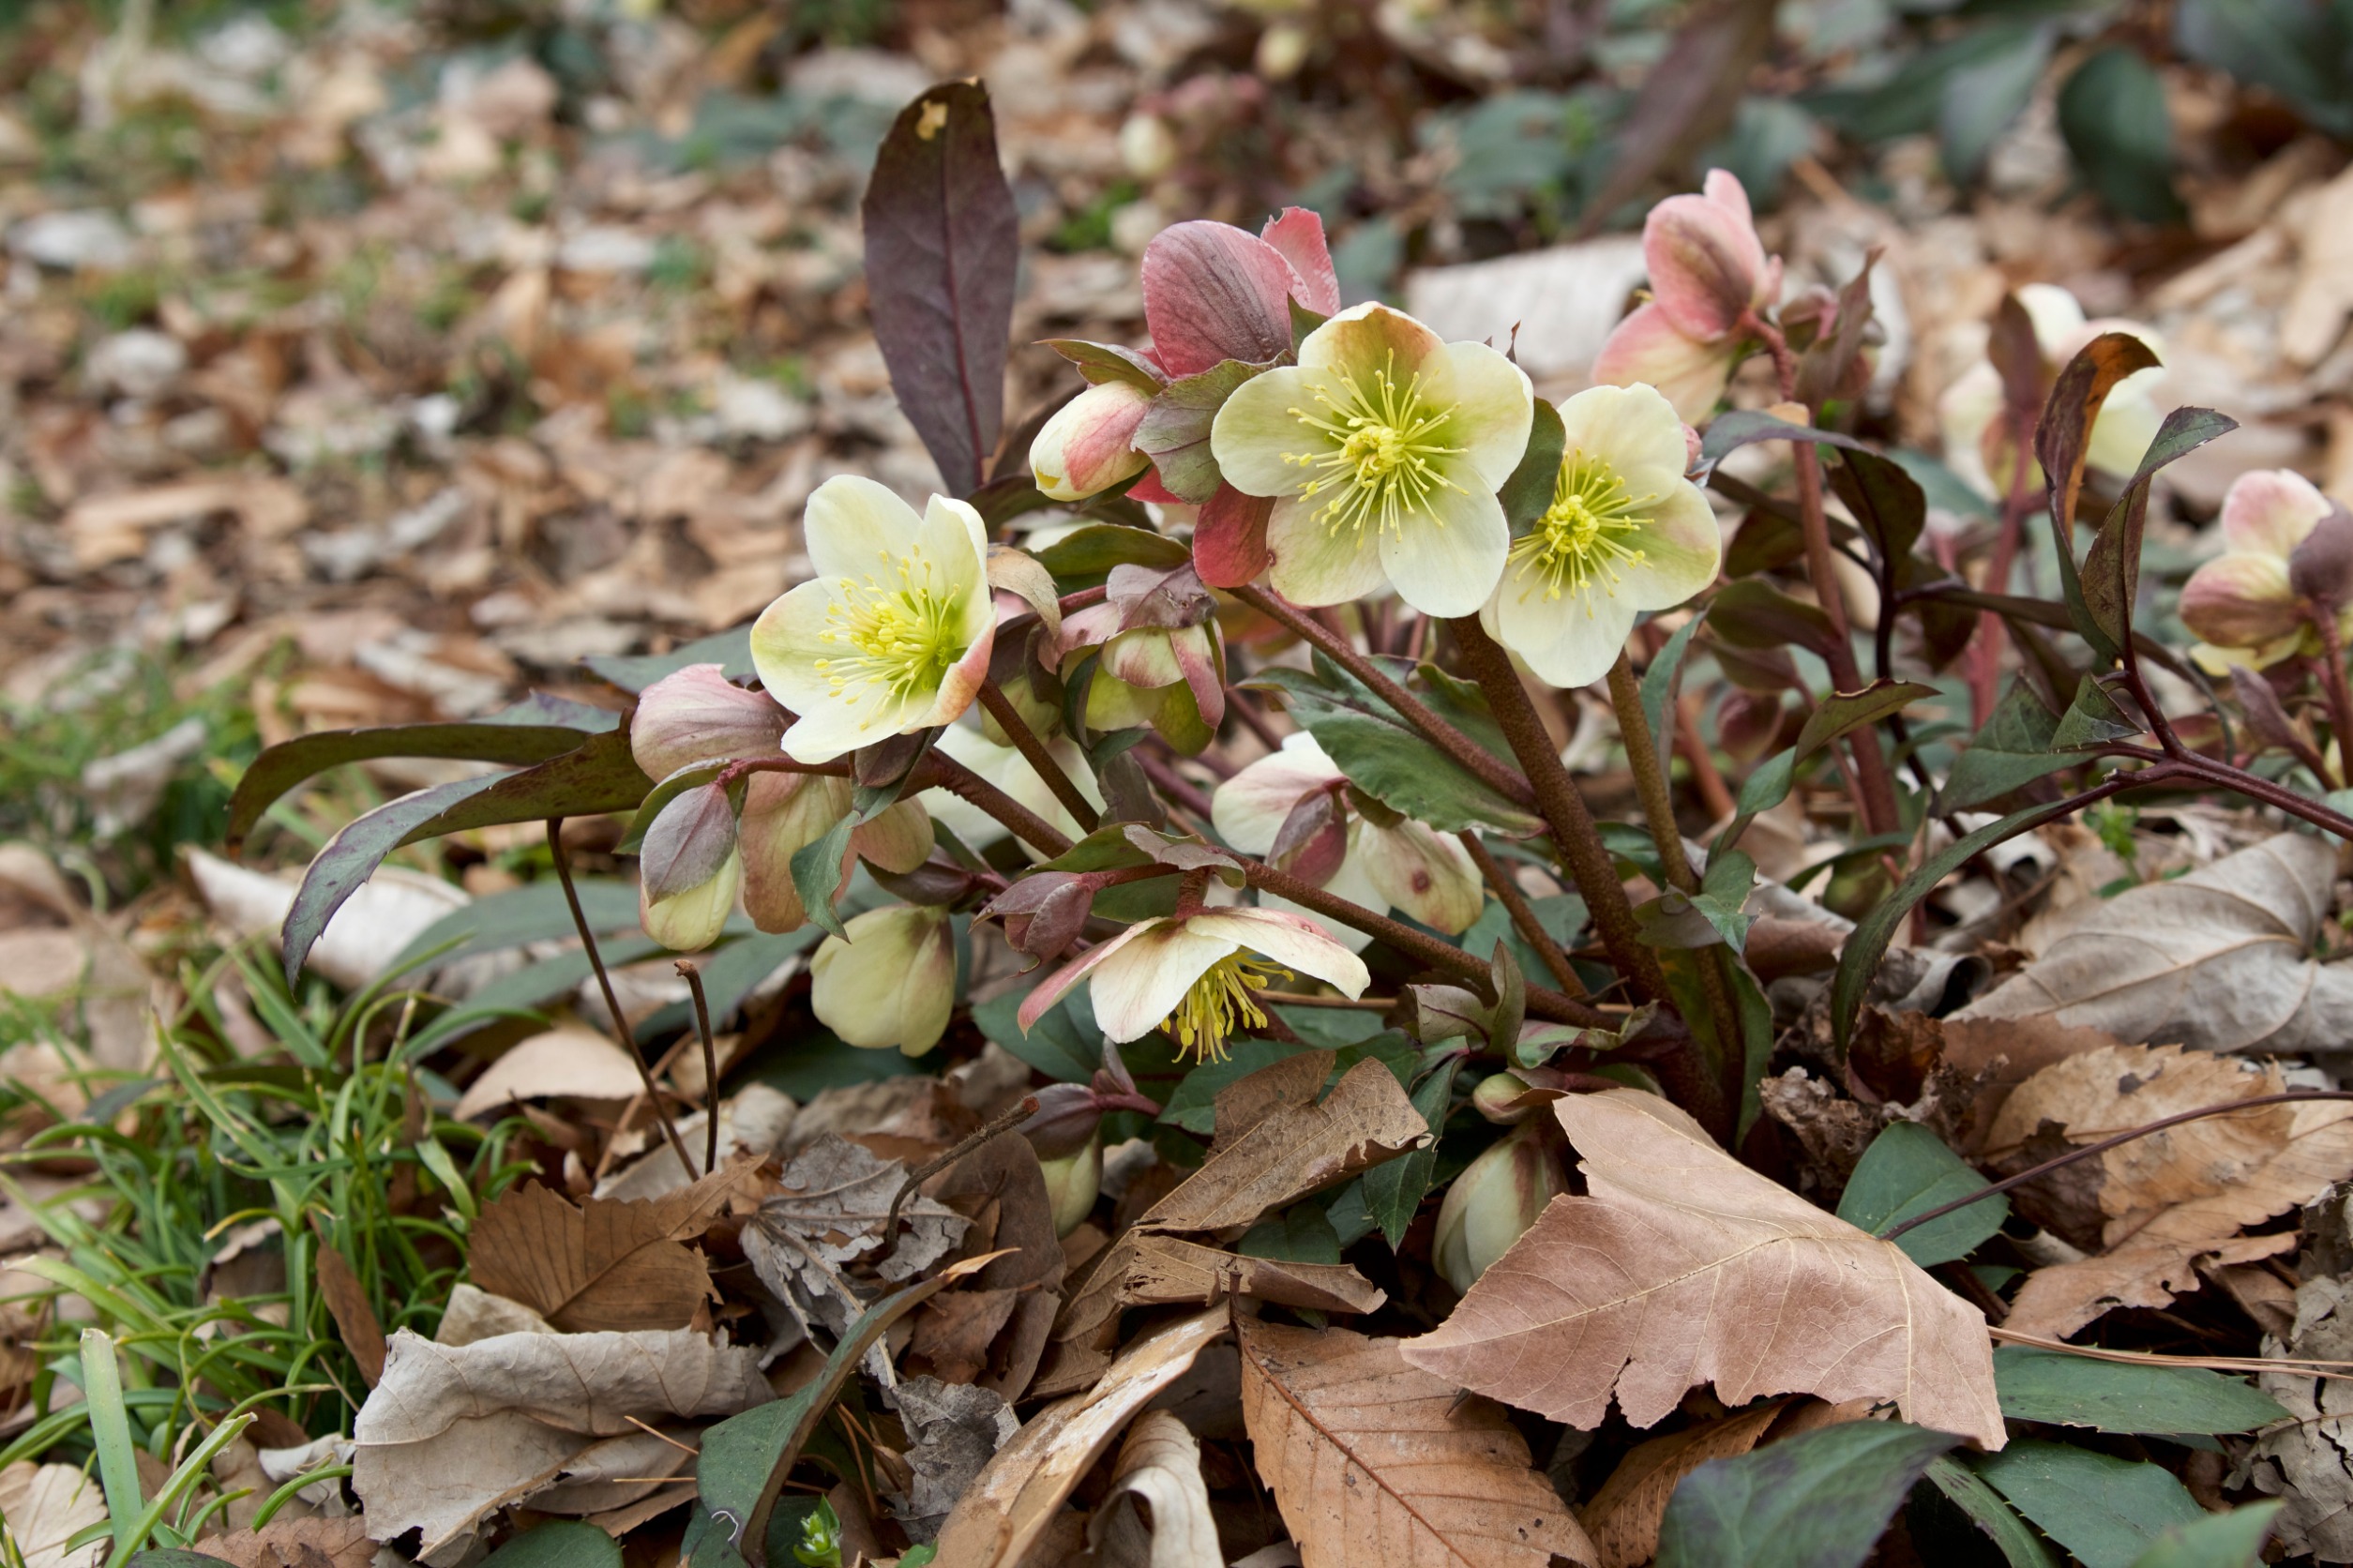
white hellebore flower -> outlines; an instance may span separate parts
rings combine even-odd
[[[1345,852],[1336,869],[1322,884],[1326,892],[1379,912],[1396,908],[1436,929],[1458,934],[1477,919],[1486,897],[1476,867],[1459,841],[1409,817],[1381,822],[1361,807],[1349,811]],[[1344,776],[1310,732],[1296,731],[1285,737],[1282,748],[1249,764],[1216,788],[1212,802],[1214,826],[1229,846],[1244,853],[1263,857],[1273,850],[1285,822],[1303,798],[1341,782]],[[1371,936],[1302,910],[1302,914],[1354,952],[1370,943]],[[1294,907],[1275,899],[1275,908]]]
[[[2005,400],[2000,372],[1983,356],[1941,393],[1937,409],[1945,465],[1974,489],[1988,497],[2000,498],[2009,489],[2017,457],[2002,413]],[[2156,395],[2166,375],[2163,366],[2138,370],[2113,386],[2095,419],[2086,451],[2089,466],[2123,476],[2135,471],[2164,417]],[[2120,319],[2089,320],[2076,296],[2059,285],[2035,282],[2014,291],[2031,324],[2046,376],[2054,377],[2090,341],[2107,332],[2127,332],[2162,357],[2164,348],[2159,336],[2143,324]],[[2026,478],[2038,491],[2043,482],[2038,464]]]
[[[778,597],[757,620],[751,639],[754,664],[767,691],[799,717],[783,736],[783,749],[797,761],[821,763],[885,738],[946,724],[969,707],[987,673],[997,618],[986,575],[987,536],[980,516],[967,503],[935,495],[923,515],[871,479],[842,475],[822,485],[808,501],[804,524],[806,547],[819,576]]]
[[[850,940],[829,935],[812,958],[811,1007],[820,1020],[849,1045],[870,1048],[897,1048],[911,1058],[929,1050],[944,1033],[955,1001],[956,954],[946,910],[924,906],[894,905],[860,913],[844,924]]]
[[[1501,574],[1510,538],[1496,492],[1522,458],[1532,421],[1533,391],[1527,376],[1493,347],[1445,342],[1419,321],[1380,304],[1365,304],[1335,315],[1303,340],[1296,366],[1273,369],[1241,384],[1219,409],[1212,428],[1212,450],[1225,479],[1245,494],[1278,498],[1266,527],[1275,589],[1298,604],[1320,606],[1364,598],[1387,583],[1413,609],[1436,617],[1470,614],[1486,599]]]
[[[1561,406],[1566,443],[1550,505],[1511,548],[1509,565],[1481,618],[1486,629],[1546,682],[1564,688],[1580,687],[1606,675],[1625,644],[1638,613],[1679,606],[1714,580],[1722,555],[1721,532],[1702,490],[1685,477],[1688,449],[1684,426],[1667,398],[1646,384],[1628,386],[1592,386]]]
[[[1226,1059],[1226,1041],[1241,1024],[1262,1028],[1267,1018],[1256,997],[1275,977],[1305,973],[1331,984],[1350,999],[1361,996],[1370,978],[1363,961],[1302,915],[1239,906],[1145,920],[1094,946],[1039,984],[1024,1001],[1018,1018],[1025,1032],[1081,979],[1091,979],[1094,1018],[1108,1039],[1122,1044],[1162,1027],[1199,1063]]]

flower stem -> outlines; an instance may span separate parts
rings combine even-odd
[[[1067,852],[1073,841],[1053,825],[935,746],[919,766],[918,787],[942,787],[973,804],[1033,848],[1049,857]]]
[[[1507,656],[1473,614],[1449,622],[1468,671],[1487,696],[1490,708],[1526,775],[1560,854],[1573,877],[1610,959],[1642,999],[1668,1003],[1672,997],[1655,954],[1640,939],[1632,910],[1592,816],[1554,746]]]
[[[2348,693],[2345,666],[2345,652],[2334,611],[2326,606],[2312,606],[2309,611],[2310,618],[2319,636],[2323,650],[2318,671],[2330,708],[2331,728],[2340,754],[2340,784],[2345,768],[2353,765],[2353,693]]]
[[[675,960],[674,967],[687,984],[693,1005],[705,1075],[704,1110],[706,1124],[704,1176],[715,1170],[718,1141],[718,1069],[707,1000],[699,967],[687,959]]]
[[[1011,742],[1084,832],[1092,832],[1099,823],[1099,814],[993,680],[984,680],[977,695],[984,709],[996,721]]]
[[[1528,780],[1429,708],[1326,626],[1270,593],[1250,586],[1232,591],[1237,598],[1287,627],[1364,683],[1458,765],[1521,805],[1535,806],[1537,798]]]
[[[1696,717],[1697,696],[1685,696],[1671,705],[1677,748],[1682,752],[1712,820],[1720,822],[1736,814],[1737,803],[1700,733]]]
[[[1456,837],[1507,912],[1516,930],[1537,953],[1567,996],[1582,998],[1589,994],[1560,944],[1547,934],[1520,887],[1473,831],[1462,831]]]
[[[1699,885],[1687,858],[1674,813],[1670,787],[1661,764],[1660,749],[1642,707],[1640,686],[1625,652],[1621,649],[1607,674],[1608,688],[1641,805],[1669,884],[1688,894],[1697,893]]]

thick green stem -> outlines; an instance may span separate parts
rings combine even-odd
[[[1621,649],[1606,679],[1639,799],[1669,884],[1687,893],[1697,893],[1699,885],[1687,858],[1674,813],[1669,784],[1662,765],[1658,739],[1652,734],[1642,705],[1639,684],[1625,652]]]

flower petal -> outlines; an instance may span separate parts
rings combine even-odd
[[[2184,585],[2178,607],[2182,623],[2206,641],[2222,647],[2250,649],[2293,633],[2301,621],[2290,586],[2286,562],[2277,555],[2234,551],[2199,565]]]
[[[1658,611],[1679,606],[1714,581],[1722,557],[1722,534],[1714,513],[1698,488],[1676,475],[1669,479],[1655,474],[1627,475],[1633,494],[1658,494],[1648,523],[1634,541],[1643,553],[1642,562],[1623,565],[1617,595],[1634,611]]]
[[[1682,420],[1696,424],[1708,417],[1723,396],[1738,351],[1735,343],[1710,343],[1679,330],[1655,301],[1640,306],[1615,327],[1594,361],[1591,375],[1596,384],[1621,385],[1647,383],[1666,396]]]
[[[1991,497],[1999,493],[1982,452],[1982,441],[2002,410],[2004,393],[1999,373],[1990,362],[1981,359],[1952,383],[1939,397],[1937,409],[1944,464],[1980,494]]]
[[[1320,216],[1312,208],[1288,207],[1262,227],[1259,238],[1285,258],[1295,275],[1292,295],[1308,309],[1328,317],[1342,309],[1340,294]]]
[[[1319,384],[1298,368],[1281,367],[1250,379],[1229,395],[1219,408],[1212,424],[1211,449],[1226,483],[1253,496],[1295,496],[1313,476],[1313,471],[1290,459],[1323,449],[1330,445],[1290,411],[1312,404]]]
[[[895,492],[873,479],[846,475],[828,479],[810,495],[804,516],[805,549],[818,576],[865,577],[872,571],[878,555],[893,561],[909,553],[922,530],[922,518]]]
[[[1510,546],[1509,527],[1497,496],[1483,488],[1475,475],[1461,474],[1456,481],[1467,488],[1441,488],[1432,493],[1430,515],[1407,519],[1401,532],[1383,532],[1379,538],[1381,568],[1406,603],[1427,616],[1453,617],[1474,613],[1489,597],[1501,579]]]
[[[1637,612],[1623,598],[1600,595],[1549,599],[1542,578],[1514,572],[1505,578],[1501,591],[1483,615],[1483,623],[1495,638],[1520,656],[1540,678],[1560,688],[1572,689],[1588,686],[1606,675],[1632,633]]]
[[[1141,283],[1154,355],[1173,379],[1191,375],[1229,358],[1256,364],[1277,358],[1289,351],[1291,339],[1288,302],[1295,272],[1276,248],[1232,225],[1193,219],[1166,228],[1147,245],[1141,266]]]
[[[2112,389],[2094,423],[2085,456],[2089,466],[2123,476],[2135,472],[2162,426],[2162,415],[2153,398],[2154,387],[2166,373],[2160,366],[2133,373]]]
[[[1338,369],[1367,380],[1377,371],[1385,371],[1401,384],[1447,346],[1434,331],[1410,315],[1376,302],[1366,302],[1334,315],[1301,342],[1297,363],[1305,370]]]
[[[1093,970],[1090,989],[1096,1020],[1108,1039],[1121,1043],[1136,1039],[1161,1024],[1176,1008],[1197,979],[1239,945],[1222,935],[1199,928],[1199,918],[1161,921]]]
[[[1528,375],[1502,354],[1483,342],[1447,343],[1425,364],[1426,396],[1433,404],[1452,404],[1447,435],[1490,491],[1501,488],[1524,456],[1532,422],[1533,390]]]
[[[2274,555],[2285,559],[2312,531],[2330,507],[2330,502],[2309,480],[2288,469],[2244,472],[2231,483],[2223,504],[2220,522],[2229,550]]]
[[[2029,283],[2014,291],[2032,324],[2038,345],[2046,356],[2056,361],[2071,357],[2082,345],[2069,343],[2086,325],[2086,314],[2074,295],[2063,287],[2047,283]]]
[[[1218,942],[1228,950],[1242,946],[1261,954],[1280,966],[1328,982],[1351,998],[1361,996],[1371,977],[1360,957],[1332,939],[1313,920],[1271,910],[1239,907],[1228,910],[1212,910],[1184,922],[1190,933]]]
[[[1685,470],[1687,449],[1682,420],[1669,400],[1652,384],[1591,386],[1564,400],[1558,409],[1564,430],[1564,458],[1581,453],[1605,462],[1623,475],[1637,470],[1663,470],[1680,478]]]
[[[1643,246],[1651,284],[1660,306],[1681,329],[1698,338],[1718,338],[1732,331],[1743,312],[1757,300],[1767,271],[1765,253],[1750,219],[1747,199],[1737,179],[1721,170],[1711,173],[1707,194],[1672,196],[1655,204],[1646,219]]]
[[[830,656],[832,645],[822,641],[829,614],[838,606],[848,609],[837,580],[820,579],[797,586],[772,602],[756,620],[749,640],[752,661],[763,686],[774,699],[798,715],[832,701],[832,686],[816,668],[816,662]]]
[[[1246,854],[1261,855],[1271,851],[1284,821],[1305,795],[1343,776],[1310,732],[1300,731],[1284,737],[1283,748],[1249,763],[1216,788],[1212,799],[1212,821],[1219,837],[1229,846]]]
[[[1276,591],[1294,603],[1310,607],[1358,600],[1380,591],[1385,583],[1381,551],[1353,528],[1334,529],[1319,519],[1324,500],[1288,496],[1276,502],[1267,525],[1267,546],[1273,557],[1269,579]]]
[[[1476,867],[1460,842],[1410,819],[1390,829],[1365,821],[1355,830],[1350,858],[1362,857],[1367,873],[1386,903],[1427,926],[1451,934],[1459,934],[1477,919],[1485,904],[1485,887]]]
[[[1197,514],[1192,546],[1196,569],[1207,586],[1230,588],[1247,585],[1267,569],[1273,560],[1266,542],[1267,526],[1275,503],[1272,499],[1246,494],[1229,482],[1222,484]]]
[[[1134,924],[1112,937],[1094,945],[1048,974],[1027,994],[1016,1016],[1019,1026],[1026,1033],[1043,1015],[1096,968],[1130,943],[1143,937],[1148,931],[1167,923],[1156,917]]]

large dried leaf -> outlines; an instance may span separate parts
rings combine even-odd
[[[1549,1568],[1555,1554],[1587,1565],[1597,1561],[1593,1545],[1546,1481],[1530,1468],[1528,1446],[1499,1408],[1463,1400],[1456,1384],[1406,1364],[1398,1340],[1370,1338],[1342,1330],[1310,1331],[1242,1320],[1237,1325],[1242,1353],[1244,1411],[1259,1472],[1275,1496],[1306,1568],[1356,1568],[1375,1562],[1398,1568]]]
[[[2286,832],[2175,880],[2149,883],[2071,910],[2036,960],[2005,984],[1954,1015],[1965,1020],[2051,1016],[2061,1023],[2102,1029],[2124,1040],[2178,1043],[2208,1050],[2322,1051],[2346,1048],[2342,1020],[2353,999],[2353,968],[2317,963],[2309,955],[2314,935],[2328,912],[2336,859],[2332,839]]]
[[[1600,1568],[1637,1568],[1656,1555],[1660,1527],[1670,1498],[1682,1478],[1710,1460],[1738,1456],[1754,1448],[1785,1407],[1778,1401],[1644,1441],[1625,1455],[1593,1498],[1579,1510],[1579,1519],[1594,1545]]]
[[[464,1557],[481,1519],[494,1508],[525,1500],[561,1480],[568,1464],[605,1438],[641,1433],[637,1424],[731,1415],[774,1397],[759,1371],[760,1349],[729,1347],[683,1328],[665,1332],[505,1334],[460,1347],[434,1344],[403,1330],[392,1335],[383,1380],[368,1398],[354,1424],[354,1488],[363,1500],[370,1537],[381,1542],[421,1531],[420,1559],[439,1568]]]
[[[260,1530],[242,1530],[200,1541],[192,1548],[199,1556],[220,1560],[244,1568],[371,1568],[377,1548],[368,1537],[363,1521],[356,1517],[332,1518],[278,1518]]]
[[[1684,1114],[1655,1095],[1619,1089],[1557,1100],[1554,1108],[1580,1157],[1589,1197],[1556,1197],[1523,1238],[1485,1274],[1440,1330],[1405,1344],[1409,1362],[1475,1391],[1584,1428],[1601,1425],[1614,1393],[1629,1422],[1648,1427],[1672,1410],[1689,1388],[1712,1380],[1718,1398],[1734,1405],[1774,1393],[1809,1393],[1833,1403],[1866,1396],[1894,1400],[1906,1419],[2000,1447],[2005,1438],[1993,1381],[1990,1341],[1980,1313],[1921,1271],[1893,1244],[1879,1241],[1729,1158]]]
[[[1165,1410],[1147,1410],[1131,1427],[1114,1472],[1111,1492],[1091,1516],[1088,1530],[1094,1568],[1225,1568],[1217,1530],[1201,1470],[1199,1443],[1181,1420]]]
[[[845,1271],[882,1250],[892,1201],[905,1179],[905,1168],[830,1132],[787,1161],[779,1178],[783,1191],[764,1201],[742,1233],[742,1244],[762,1284],[802,1315],[841,1332],[863,1308],[869,1292]],[[873,1270],[884,1282],[902,1283],[946,1256],[967,1230],[968,1221],[937,1200],[917,1194],[900,1207],[901,1232],[897,1247]]]
[[[487,1291],[525,1304],[565,1332],[656,1330],[685,1327],[712,1290],[708,1264],[682,1242],[700,1235],[713,1216],[746,1184],[747,1167],[740,1163],[713,1172],[676,1193],[646,1201],[588,1199],[578,1208],[546,1186],[534,1184],[511,1190],[484,1208],[474,1228],[471,1267],[475,1284]]]
[[[98,1479],[76,1466],[19,1461],[0,1470],[0,1523],[27,1568],[78,1568],[90,1558],[89,1548],[69,1552],[65,1544],[83,1530],[109,1517]]]
[[[1067,1397],[1034,1415],[999,1453],[958,1503],[940,1533],[937,1561],[961,1568],[1012,1568],[1046,1534],[1073,1488],[1113,1438],[1139,1410],[1188,1370],[1200,1350],[1226,1329],[1229,1310],[1222,1304],[1153,1328],[1125,1350],[1091,1391]]]
[[[2241,1477],[2260,1493],[2285,1500],[2277,1536],[2287,1556],[2308,1553],[2324,1564],[2353,1562],[2353,1380],[2273,1370],[2258,1376],[2259,1385],[2295,1418],[2260,1433],[2240,1459]],[[2353,1277],[2325,1276],[2306,1282],[2298,1292],[2296,1319],[2285,1343],[2268,1337],[2263,1349],[2268,1355],[2286,1354],[2325,1364],[2353,1361]]]

